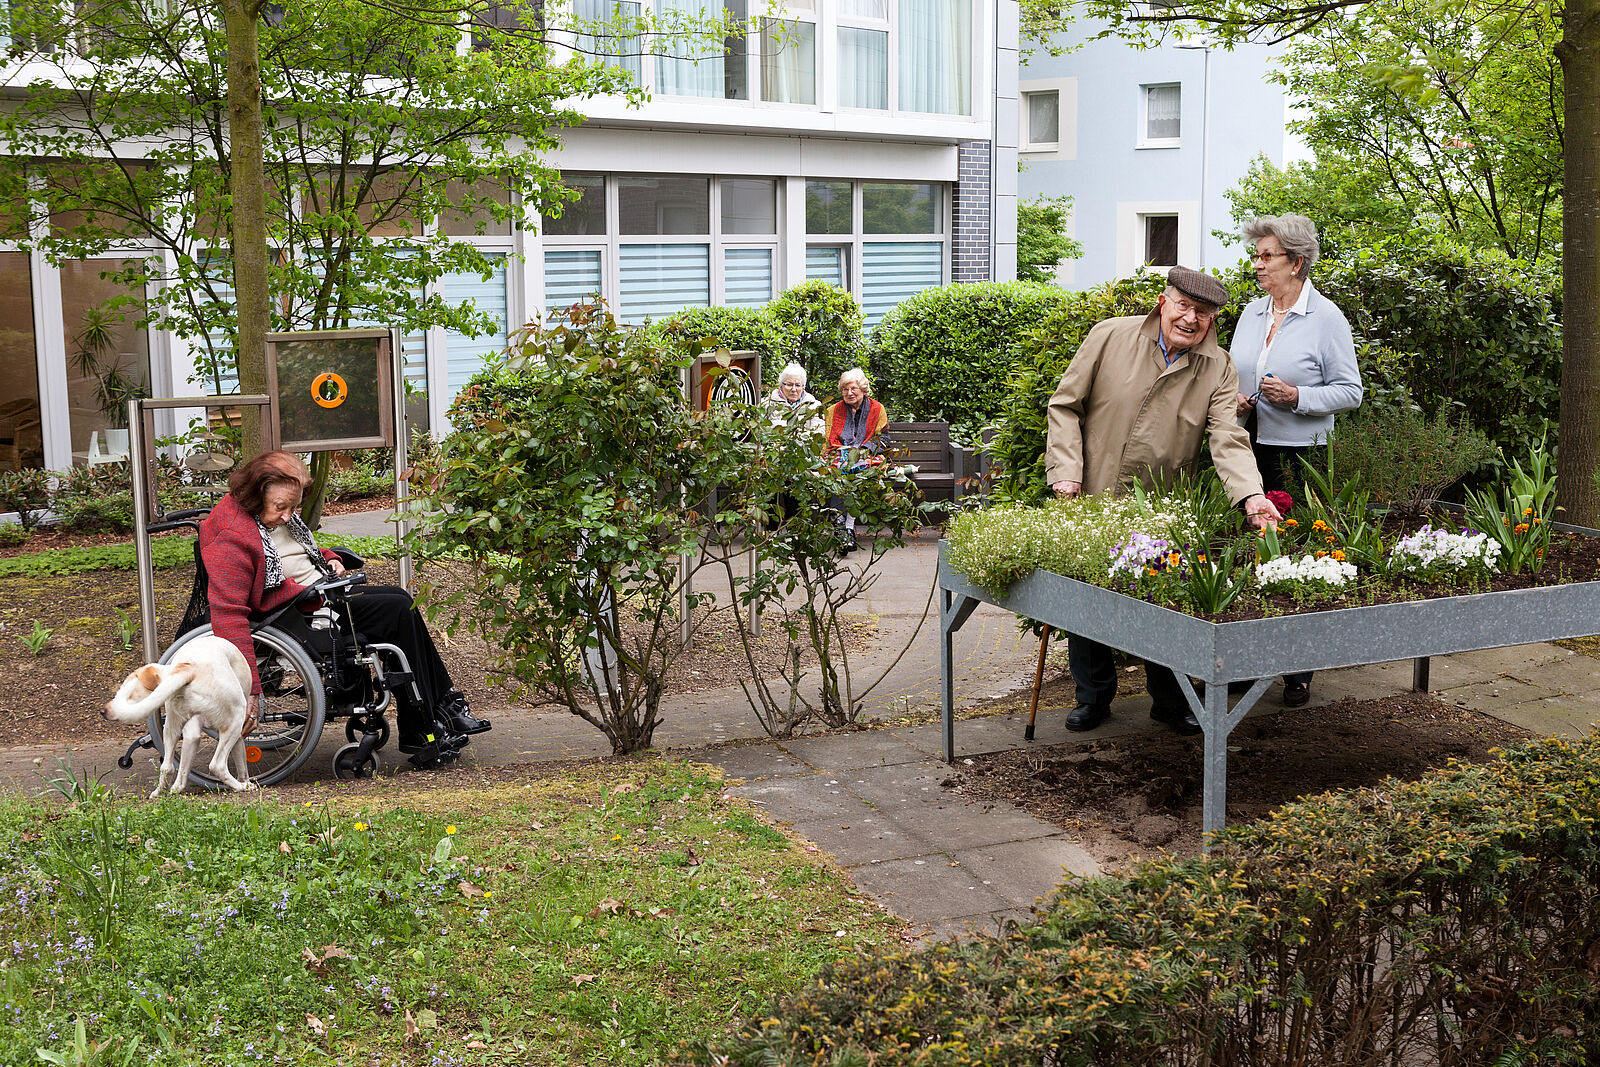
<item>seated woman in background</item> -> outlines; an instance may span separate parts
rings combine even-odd
[[[807,372],[800,364],[791,362],[780,371],[777,385],[764,401],[774,426],[784,426],[793,421],[798,422],[806,431],[820,435],[824,432],[820,403],[807,389]]]
[[[249,627],[250,617],[271,613],[315,582],[345,572],[334,552],[320,548],[296,510],[311,479],[305,465],[292,452],[268,451],[254,457],[229,475],[229,491],[200,524],[199,546],[208,575],[207,591],[213,632],[238,647],[252,670],[252,697],[262,692]],[[353,589],[349,604],[354,627],[370,641],[392,643],[404,652],[428,706],[417,708],[407,686],[397,689],[399,746],[420,768],[449,761],[471,735],[489,730],[492,724],[472,715],[464,694],[456,690],[409,592],[395,586],[363,586]],[[257,725],[253,707],[247,719],[246,734]]]
[[[841,400],[828,410],[828,453],[836,464],[846,468],[857,465],[879,453],[886,442],[883,435],[889,422],[883,405],[870,397],[870,384],[863,369],[857,367],[845,371],[839,381]],[[857,519],[852,515],[843,515],[839,520],[842,530],[842,553],[847,554],[857,548],[854,532]]]

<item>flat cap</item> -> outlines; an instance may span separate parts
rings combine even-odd
[[[1208,274],[1182,266],[1173,266],[1169,272],[1167,278],[1168,285],[1196,300],[1219,307],[1227,303],[1229,294],[1224,286],[1215,278]]]

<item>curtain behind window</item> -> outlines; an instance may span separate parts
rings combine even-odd
[[[815,104],[816,60],[815,51],[815,23],[765,19],[761,19],[761,67],[762,99],[775,102],[806,104]]]
[[[845,27],[838,29],[839,53],[839,106],[846,107],[886,110],[888,106],[888,33],[882,31]]]
[[[725,90],[724,61],[722,54],[709,54],[713,45],[709,42],[678,39],[669,33],[657,38],[655,47],[658,52],[655,91],[663,95],[721,98]],[[672,24],[674,15],[689,19],[700,18],[708,8],[704,0],[659,0],[659,10],[668,26]]]
[[[971,84],[971,0],[901,0],[899,8],[898,86],[899,91],[898,110],[945,114],[970,114]]]

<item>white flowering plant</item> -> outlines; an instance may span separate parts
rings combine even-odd
[[[1453,581],[1462,579],[1485,578],[1499,570],[1498,562],[1502,552],[1500,543],[1486,534],[1469,528],[1458,533],[1429,524],[1393,544],[1390,555],[1390,572],[1427,581]]]
[[[1345,559],[1343,551],[1295,556],[1278,556],[1257,564],[1255,568],[1255,577],[1263,593],[1316,594],[1338,590],[1354,582],[1358,575],[1357,567]]]

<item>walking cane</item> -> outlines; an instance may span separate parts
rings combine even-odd
[[[1025,740],[1030,741],[1034,739],[1036,718],[1046,659],[1046,655],[1051,631],[1049,627],[1045,627],[1041,639],[1032,694],[1029,720],[1025,729]]]

